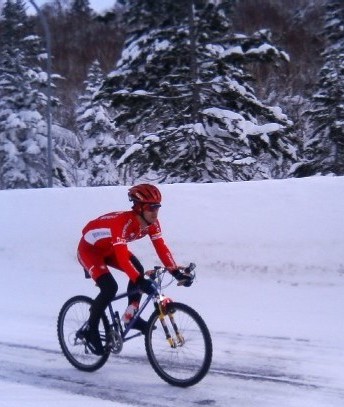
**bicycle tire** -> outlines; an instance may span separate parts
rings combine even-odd
[[[89,310],[93,302],[92,299],[86,296],[79,295],[71,298],[63,305],[59,313],[57,323],[57,331],[59,343],[64,355],[73,366],[80,370],[88,372],[92,372],[102,367],[106,362],[111,352],[106,352],[104,355],[98,356],[94,354],[88,349],[84,340],[77,338],[76,333],[85,323],[88,319],[89,315]],[[99,327],[100,334],[104,341],[108,334],[110,328],[107,316],[104,314],[101,319]]]
[[[187,305],[180,303],[171,303],[168,310],[173,312],[172,314],[184,342],[173,348],[167,340],[165,333],[159,319],[159,311],[157,310],[151,315],[148,321],[148,326],[147,333],[145,337],[145,346],[147,355],[150,363],[155,371],[163,380],[172,385],[180,387],[186,387],[194,385],[204,378],[210,367],[212,359],[212,342],[210,333],[204,321],[196,311]],[[169,316],[167,315],[164,319],[168,325],[171,334],[175,335]],[[178,339],[174,339],[176,344]]]

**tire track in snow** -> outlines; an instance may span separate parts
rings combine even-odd
[[[61,351],[31,345],[0,342],[1,366],[0,380],[13,382],[62,391],[85,396],[135,405],[157,407],[162,406],[171,407],[182,402],[184,406],[207,405],[218,405],[216,399],[203,397],[198,398],[187,396],[186,390],[181,390],[165,383],[153,372],[145,355],[141,356],[127,356],[118,355],[110,359],[105,367],[94,373],[81,372],[70,366],[64,357]],[[300,389],[333,392],[344,397],[344,390],[320,385],[300,376],[276,375],[276,373],[265,369],[261,370],[254,368],[231,369],[214,362],[207,376],[204,381],[223,382],[228,387],[228,379],[235,381],[247,381],[260,383],[265,385],[286,386],[292,386]],[[199,388],[200,384],[193,387]],[[157,394],[156,388],[160,389]],[[133,390],[133,381],[135,385]]]

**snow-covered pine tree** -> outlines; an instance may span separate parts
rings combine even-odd
[[[95,60],[89,69],[85,85],[85,90],[78,100],[78,107],[76,112],[77,118],[78,135],[81,143],[80,169],[81,177],[81,184],[90,186],[109,185],[115,185],[119,183],[119,170],[116,166],[117,159],[123,154],[123,145],[118,142],[116,124],[110,119],[106,103],[99,100],[94,100],[93,97],[104,79],[104,75],[100,67],[99,61]]]
[[[90,6],[90,1],[88,0],[72,0],[70,12],[75,14],[77,18],[81,16],[83,16],[90,17],[92,14],[92,10]]]
[[[25,10],[25,3],[21,0],[12,1],[7,0],[2,11],[2,34],[0,40],[0,157],[1,164],[0,171],[0,189],[45,187],[48,183],[47,164],[47,128],[45,116],[47,100],[44,90],[47,85],[48,75],[41,68],[42,59],[46,59],[46,52],[41,45],[41,39],[37,36],[30,33],[29,20]],[[69,175],[65,168],[63,159],[55,155],[54,174],[54,185],[70,185]]]
[[[233,0],[194,0],[184,1],[162,0],[158,2],[146,0],[128,0],[123,2],[127,8],[126,16],[128,35],[124,50],[115,70],[108,75],[98,97],[110,99],[116,111],[116,120],[121,131],[136,135],[135,142],[119,162],[130,166],[138,178],[153,173],[161,180],[172,182],[184,181],[209,182],[224,180],[257,179],[284,176],[289,161],[296,158],[290,130],[291,123],[278,107],[268,107],[257,99],[249,83],[252,79],[245,66],[254,61],[269,62],[287,59],[287,55],[271,44],[270,34],[266,29],[249,36],[234,34],[230,25]]]
[[[344,175],[344,2],[339,0],[328,0],[325,5],[325,17],[323,34],[326,39],[327,46],[323,53],[324,63],[320,71],[318,85],[312,99],[312,108],[305,112],[309,119],[310,131],[304,146],[304,161],[296,164],[292,174],[299,176],[306,176],[318,174],[325,175],[331,174],[336,175]]]

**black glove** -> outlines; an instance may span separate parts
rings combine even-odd
[[[192,285],[193,281],[193,277],[191,274],[183,273],[178,269],[175,270],[170,273],[172,274],[174,278],[180,282],[180,285],[182,285],[186,287],[190,287]]]
[[[137,282],[139,288],[145,293],[149,295],[153,294],[157,294],[157,287],[153,280],[149,279],[146,279],[142,277]]]

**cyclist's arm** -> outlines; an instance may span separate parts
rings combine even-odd
[[[170,250],[167,246],[162,236],[160,226],[158,223],[152,227],[149,234],[152,242],[157,253],[164,266],[168,268],[173,269],[177,268],[176,262],[175,262],[172,254]]]
[[[156,251],[160,259],[166,268],[173,269],[177,268],[177,266],[169,249],[166,245],[162,237],[158,239],[152,241]]]

